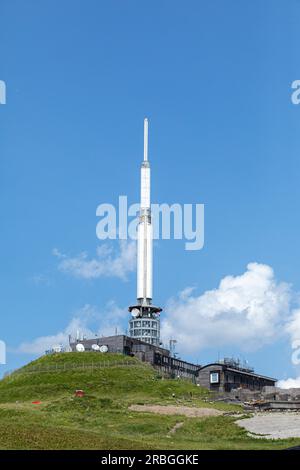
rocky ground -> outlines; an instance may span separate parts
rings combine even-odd
[[[218,416],[223,414],[223,412],[215,409],[209,408],[200,408],[183,406],[165,405],[166,406],[160,405],[131,405],[129,408],[130,410],[142,412],[149,412],[158,414],[169,415],[183,415],[189,417],[201,417],[214,416]]]
[[[250,418],[242,419],[235,421],[238,425],[246,429],[252,437],[272,439],[280,439],[296,437],[300,437],[300,414],[291,412],[275,412],[271,413],[259,413]]]

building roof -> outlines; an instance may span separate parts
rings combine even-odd
[[[272,381],[277,382],[277,379],[275,378],[270,377],[258,374],[252,371],[248,371],[244,369],[237,368],[231,367],[228,365],[223,363],[217,362],[213,363],[212,363],[202,366],[199,370],[199,372],[207,367],[216,366],[222,367],[222,368],[232,372],[236,372],[245,375],[255,377]]]
[[[122,338],[124,342],[126,340],[130,341],[136,345],[137,344],[145,345],[151,349],[156,350],[167,353],[169,354],[169,350],[164,347],[152,344],[142,340],[128,336],[124,334],[117,334],[119,335],[102,336],[98,336],[94,338],[87,338],[70,341],[70,345],[81,343],[91,344],[96,343],[96,344],[101,343],[105,343],[107,339],[108,340],[114,340]]]

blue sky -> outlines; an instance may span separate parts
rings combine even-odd
[[[217,287],[225,275],[242,276],[250,262],[269,265],[274,271],[274,283],[289,283],[294,297],[300,291],[299,264],[299,186],[300,107],[291,103],[291,82],[299,78],[300,2],[277,0],[242,2],[238,0],[192,1],[50,0],[1,0],[0,55],[0,77],[7,85],[7,104],[0,106],[0,199],[1,220],[0,307],[1,320],[0,337],[9,347],[7,366],[0,366],[0,372],[17,367],[36,356],[19,349],[20,344],[63,331],[76,315],[89,304],[96,325],[103,311],[125,308],[135,300],[135,271],[130,271],[125,282],[116,276],[81,280],[59,269],[59,259],[52,254],[54,248],[72,258],[85,250],[92,259],[100,243],[96,236],[96,207],[103,202],[117,203],[119,194],[127,194],[130,203],[137,202],[139,194],[139,166],[142,158],[143,118],[148,115],[150,123],[150,156],[152,168],[152,202],[205,203],[205,247],[198,252],[184,251],[184,241],[158,241],[155,246],[154,303],[163,306],[187,287],[195,287],[198,296]],[[281,378],[297,376],[297,371],[291,363],[291,337],[276,335],[272,340],[246,351],[236,342],[202,348],[182,355],[203,363],[220,355],[237,354],[247,358],[260,372]],[[112,242],[112,247],[118,252],[118,242]],[[126,315],[122,321],[125,329],[127,320]]]

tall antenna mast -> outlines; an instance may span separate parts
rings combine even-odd
[[[159,314],[162,309],[152,305],[152,289],[153,257],[152,253],[153,249],[153,235],[151,211],[151,176],[150,163],[148,159],[148,119],[144,118],[144,156],[141,166],[140,207],[139,220],[137,228],[137,304],[129,307],[129,311],[133,314],[130,323],[130,336],[156,345],[160,345],[160,327]],[[148,320],[140,322],[139,318]]]
[[[144,120],[144,161],[148,161],[148,120],[146,117]]]

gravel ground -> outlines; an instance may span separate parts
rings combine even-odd
[[[257,414],[252,417],[236,421],[238,425],[246,429],[252,437],[272,439],[280,439],[296,437],[300,437],[300,414],[279,412],[275,413],[267,414]]]
[[[167,406],[159,405],[132,405],[128,408],[133,411],[146,412],[151,412],[159,414],[170,415],[184,415],[188,417],[196,417],[215,416],[222,415],[223,412],[215,409],[205,408],[193,408],[184,406],[180,406],[166,405]]]

